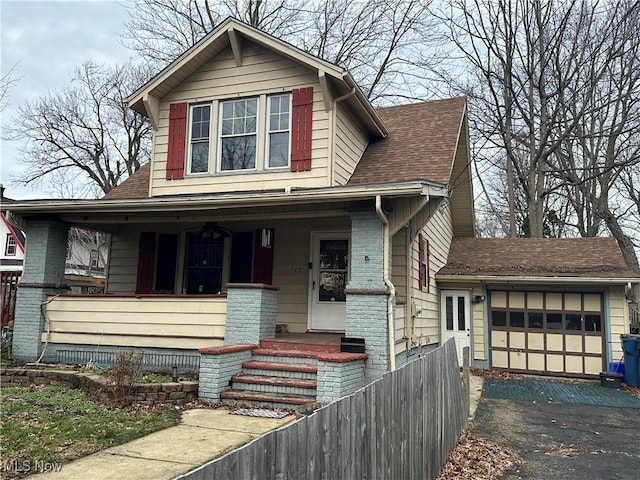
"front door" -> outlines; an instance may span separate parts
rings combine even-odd
[[[455,338],[459,365],[462,366],[463,358],[463,347],[470,345],[470,326],[471,322],[470,292],[461,290],[441,290],[441,334],[443,343],[451,338]]]
[[[348,279],[349,257],[349,232],[313,232],[311,236],[310,282],[309,303],[309,329],[313,331],[345,331],[346,300],[345,289]]]

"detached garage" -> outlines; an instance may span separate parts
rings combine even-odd
[[[631,285],[640,282],[640,274],[627,265],[614,239],[610,238],[548,239],[468,239],[454,239],[446,265],[435,275],[444,299],[447,291],[466,292],[471,300],[469,335],[457,337],[459,349],[467,343],[471,348],[472,363],[475,367],[544,375],[584,377],[595,377],[607,368],[608,362],[622,359],[620,334],[629,333],[629,311],[626,295]],[[443,325],[443,341],[447,335],[446,321]]]

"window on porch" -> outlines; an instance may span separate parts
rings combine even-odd
[[[145,232],[141,233],[138,261],[138,277],[136,293],[181,294],[216,294],[225,290],[226,283],[272,283],[273,259],[273,231],[269,229],[261,229],[254,231],[233,232],[222,234],[205,229],[195,231],[188,231],[176,233],[165,233]]]

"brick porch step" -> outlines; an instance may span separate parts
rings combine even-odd
[[[303,364],[299,363],[284,363],[278,362],[256,361],[247,361],[242,364],[243,368],[256,370],[279,371],[306,373],[311,373],[316,374],[318,369],[316,365]]]
[[[253,355],[260,356],[288,357],[295,358],[317,359],[317,357],[323,353],[327,353],[329,352],[312,351],[290,350],[280,349],[276,349],[258,348],[253,350]]]
[[[266,385],[273,386],[296,388],[313,389],[317,389],[317,382],[313,380],[297,378],[290,378],[273,376],[253,375],[238,374],[233,376],[232,379],[233,383]]]
[[[221,393],[221,400],[241,402],[260,405],[265,404],[283,406],[291,408],[298,406],[306,405],[315,403],[316,399],[312,396],[290,394],[286,395],[266,392],[258,392],[242,390],[229,390]]]
[[[311,343],[295,342],[276,340],[265,340],[260,340],[259,349],[293,351],[301,352],[305,353],[318,352],[332,353],[340,351],[340,345],[331,343]]]

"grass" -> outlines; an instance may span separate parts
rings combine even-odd
[[[28,387],[4,387],[1,392],[0,430],[2,467],[0,471],[0,478],[8,480],[21,477],[29,473],[17,471],[16,465],[61,464],[106,448],[124,443],[161,429],[176,425],[180,416],[174,409],[168,408],[153,409],[119,408],[104,405],[92,399],[83,391],[57,386],[32,385]]]

